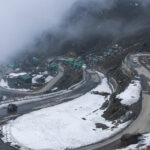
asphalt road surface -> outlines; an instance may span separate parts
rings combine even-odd
[[[150,91],[150,71],[141,64],[139,59],[142,55],[142,57],[150,56],[149,52],[144,54],[136,54],[130,55],[129,59],[129,63],[131,60],[131,65],[135,63],[137,64],[137,68],[135,64],[134,67],[134,68],[141,77],[143,82],[146,83],[148,82],[147,86],[144,86],[142,96],[142,109],[139,115],[135,121],[129,126],[124,130],[118,134],[112,137],[111,138],[99,143],[94,144],[80,148],[77,149],[80,150],[111,150],[115,147],[122,135],[129,133],[143,133],[150,132],[150,93],[149,95]],[[136,60],[136,62],[132,62],[134,60]]]
[[[144,57],[145,56],[150,56],[150,54],[134,54],[136,55],[131,55],[129,58],[129,62],[131,61],[131,66],[135,63],[137,64],[137,68],[135,64],[134,68],[143,79],[141,80],[146,83],[148,82],[147,87],[146,85],[143,89],[142,99],[143,97],[142,104],[142,108],[141,112],[135,121],[129,126],[121,132],[114,136],[102,142],[101,142],[87,146],[80,148],[77,149],[80,150],[112,150],[115,146],[117,142],[123,134],[130,133],[140,132],[141,133],[150,132],[150,125],[149,127],[150,121],[150,103],[149,99],[150,97],[149,93],[150,87],[149,89],[150,74],[149,70],[147,70],[143,64],[141,64],[139,60],[140,56]],[[72,100],[75,98],[80,96],[89,91],[97,85],[100,81],[101,80],[97,77],[96,73],[91,72],[90,74],[89,72],[89,78],[87,78],[87,82],[78,88],[69,93],[57,96],[57,95],[49,99],[41,100],[43,101],[34,102],[27,104],[20,105],[17,113],[12,115],[7,113],[7,109],[5,108],[1,108],[0,111],[0,124],[6,123],[9,120],[14,119],[17,117],[35,110],[39,110],[39,109],[52,106],[65,102]],[[9,144],[4,144],[1,140],[0,142],[0,150],[14,150],[14,148],[10,147]],[[137,61],[135,62],[136,61],[132,62],[134,60],[135,60]]]
[[[73,90],[68,93],[66,93],[59,95],[55,95],[54,97],[42,99],[41,101],[38,101],[25,104],[19,105],[18,110],[17,112],[13,114],[9,114],[7,111],[7,108],[0,108],[0,125],[4,124],[8,121],[12,119],[14,119],[24,114],[30,113],[30,112],[44,108],[49,107],[65,102],[70,101],[76,98],[81,96],[91,90],[97,86],[100,82],[101,81],[99,76],[96,72],[88,70],[86,76],[85,80],[86,80],[84,84],[82,84]],[[10,147],[8,142],[7,144],[3,143],[0,139],[0,150],[14,150],[14,148]]]
[[[60,63],[58,66],[58,73],[56,77],[55,77],[43,87],[41,89],[33,91],[26,91],[14,90],[8,89],[1,87],[0,86],[0,91],[2,91],[4,93],[21,94],[19,95],[32,95],[41,94],[49,90],[63,77],[64,73],[64,69],[61,65]]]

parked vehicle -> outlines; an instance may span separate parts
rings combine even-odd
[[[9,104],[7,108],[7,111],[10,113],[16,112],[18,107],[14,104]]]

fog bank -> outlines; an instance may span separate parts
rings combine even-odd
[[[80,53],[84,53],[90,51],[90,50],[103,51],[105,46],[113,42],[123,38],[127,38],[126,42],[130,42],[127,37],[136,37],[141,30],[145,29],[145,32],[150,31],[148,28],[150,28],[150,18],[149,20],[150,12],[150,0],[6,0],[2,0],[0,7],[1,12],[0,15],[0,22],[1,20],[0,29],[0,44],[1,60],[9,60],[10,56],[15,56],[19,52],[23,52],[35,50],[38,52],[44,51],[49,54],[54,53],[72,51],[76,51]]]
[[[81,0],[76,2],[71,9],[70,13],[66,17],[64,22],[57,32],[53,33],[49,38],[43,40],[44,49],[46,49],[52,52],[53,50],[58,51],[63,51],[64,53],[68,51],[75,51],[81,54],[94,50],[98,52],[99,51],[104,51],[106,46],[107,45],[119,40],[123,38],[126,43],[130,43],[132,41],[128,38],[136,39],[142,31],[142,33],[150,31],[150,18],[149,20],[150,12],[150,1],[146,0]]]
[[[1,55],[0,62],[4,61],[10,58],[10,56],[14,56],[19,52],[27,48],[25,47],[34,43],[33,42],[45,32],[47,31],[54,30],[57,28],[63,19],[67,12],[76,0],[1,0],[0,5],[0,51]]]

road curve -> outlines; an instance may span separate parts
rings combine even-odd
[[[86,80],[84,84],[82,84],[76,88],[75,88],[72,90],[70,92],[59,95],[56,95],[50,98],[46,98],[39,101],[37,101],[20,105],[19,105],[17,113],[13,114],[8,114],[7,112],[7,108],[5,107],[0,108],[0,125],[4,124],[8,121],[12,119],[14,119],[20,116],[31,112],[37,110],[44,108],[49,107],[65,102],[70,101],[76,98],[81,96],[94,88],[100,83],[100,78],[98,74],[94,71],[87,70],[86,79],[84,80]],[[11,147],[9,146],[11,145],[3,143],[0,139],[0,150],[14,150],[16,149]]]
[[[80,150],[112,150],[112,147],[115,142],[120,139],[122,135],[129,133],[138,133],[136,132],[143,133],[150,132],[150,112],[150,96],[149,94],[150,90],[149,86],[143,88],[142,97],[142,109],[139,115],[135,121],[131,124],[124,130],[118,134],[109,139],[107,139],[102,142],[98,143],[83,147],[77,149]],[[135,64],[135,65],[133,66],[135,70],[141,77],[143,81],[143,82],[148,83],[146,82],[150,83],[150,74],[149,70],[146,69],[145,66],[142,65],[139,60],[140,56],[150,56],[150,53],[143,53],[145,54],[139,53],[141,54],[133,54],[129,56],[129,63],[130,61],[132,62],[131,65],[133,64]],[[135,60],[134,62],[132,61],[136,59],[136,64],[135,63]]]
[[[16,89],[16,90],[7,89],[7,88],[0,87],[0,91],[1,91],[5,93],[13,94],[28,95],[34,95],[41,94],[49,90],[63,77],[64,73],[64,69],[62,65],[60,63],[58,66],[58,73],[56,77],[55,77],[43,87],[41,89],[33,91],[21,91]]]
[[[12,116],[7,113],[6,108],[1,108],[0,111],[0,125],[7,122],[9,120],[17,118],[17,117],[30,112],[43,108],[53,106],[59,104],[63,102],[69,101],[75,98],[80,96],[95,87],[99,82],[99,79],[95,80],[96,74],[92,73],[90,75],[90,80],[84,84],[80,87],[69,93],[58,96],[55,96],[50,99],[47,99],[40,101],[27,104],[22,104],[24,105],[19,106],[18,112]],[[94,144],[87,146],[79,148],[76,149],[81,150],[112,150],[112,146],[111,148],[107,145],[111,145],[116,142],[115,141],[119,140],[122,135],[128,133],[132,133],[139,132],[141,133],[150,132],[150,125],[149,127],[150,120],[150,116],[149,118],[150,112],[150,103],[149,99],[150,97],[149,92],[149,87],[145,87],[143,90],[142,98],[143,96],[142,104],[142,108],[141,112],[135,121],[129,126],[121,132],[109,139],[106,139],[105,141]],[[137,61],[137,68],[135,64],[133,67],[137,72],[143,79],[143,75],[145,77],[142,82],[149,82],[150,80],[150,72],[141,64],[139,60],[140,56],[150,56],[150,54],[133,54],[129,56],[129,62],[132,61],[131,65],[136,63],[131,60],[136,59]],[[14,150],[14,148],[10,147],[9,148],[9,144],[4,144],[1,140],[0,142],[0,149],[5,150]]]

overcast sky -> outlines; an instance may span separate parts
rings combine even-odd
[[[23,50],[26,45],[32,44],[32,43],[36,37],[37,38],[42,33],[47,30],[50,30],[56,28],[59,24],[69,9],[73,4],[73,3],[78,0],[1,0],[0,9],[0,49],[1,57],[0,61],[1,61],[5,60],[10,58],[8,57],[16,54],[16,52]]]

